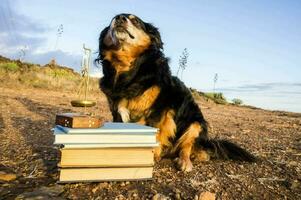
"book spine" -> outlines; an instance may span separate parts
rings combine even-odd
[[[65,149],[79,149],[86,148],[84,149],[97,148],[121,148],[125,147],[129,148],[139,147],[153,147],[151,148],[158,147],[159,145],[159,143],[139,143],[135,144],[131,143],[121,143],[117,145],[118,144],[110,143],[104,143],[94,144],[96,143],[86,144],[79,143],[77,144],[69,144],[65,143],[64,146]]]
[[[153,166],[154,163],[153,152],[152,153],[153,148],[113,148],[79,149],[61,149],[61,163],[60,163],[62,167],[120,167],[149,166]]]
[[[130,143],[135,144],[140,143],[138,144],[145,143],[152,143],[152,144],[156,143],[156,139],[155,136],[151,135],[121,135],[117,134],[97,135],[87,135],[89,134],[81,135],[60,134],[56,134],[54,144],[84,144],[82,143],[89,144],[99,144],[104,143],[119,144]]]
[[[140,180],[151,179],[152,177],[153,168],[151,167],[143,167],[139,168],[83,168],[65,169],[61,169],[60,172],[60,177],[59,181],[62,182],[72,182],[85,181],[89,182],[110,181],[135,180]]]

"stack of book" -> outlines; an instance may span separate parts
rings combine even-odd
[[[61,160],[59,164],[60,170],[60,182],[95,181],[128,180],[151,179],[154,162],[153,148],[157,146],[156,137],[157,129],[132,123],[105,123],[101,128],[73,128],[56,125],[54,129],[55,140],[54,144],[63,144],[64,147],[61,150]]]

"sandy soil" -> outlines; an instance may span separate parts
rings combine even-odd
[[[80,111],[82,110],[70,107],[70,101],[76,98],[75,94],[33,89],[14,90],[0,87],[0,103],[1,107],[0,126],[0,199],[129,199],[203,199],[199,195],[206,191],[211,192],[218,199],[301,199],[301,114],[276,111],[268,111],[259,109],[229,105],[217,105],[199,98],[197,100],[204,114],[211,126],[211,137],[226,138],[243,146],[261,159],[256,163],[249,163],[214,160],[204,163],[193,161],[194,167],[193,172],[185,173],[176,170],[172,161],[165,159],[155,164],[154,179],[149,181],[61,184],[57,184],[59,153],[58,147],[53,145],[54,137],[50,130],[54,125],[55,113]],[[111,116],[104,96],[99,93],[92,96],[97,102],[97,106],[87,111],[103,116],[105,120],[111,120]]]

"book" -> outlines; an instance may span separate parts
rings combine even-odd
[[[118,144],[114,143],[100,143],[96,144],[92,143],[88,144],[82,144],[76,143],[78,144],[64,144],[64,148],[67,149],[71,148],[73,149],[77,149],[84,148],[82,149],[99,148],[109,148],[116,147],[114,148],[123,147],[158,147],[159,145],[159,143],[122,143]]]
[[[154,144],[156,143],[156,139],[155,135],[151,135],[131,134],[124,134],[120,133],[108,134],[62,134],[56,133],[55,136],[54,144],[103,144],[107,143],[114,144],[122,144],[129,143],[134,144],[149,143]]]
[[[103,127],[94,129],[83,129],[81,128],[77,129],[65,127],[58,125],[57,124],[53,130],[55,137],[54,144],[124,144],[128,143],[135,144],[156,144],[156,135],[157,129],[155,128],[140,125],[131,123],[106,123]]]
[[[104,124],[102,127],[98,128],[71,128],[58,125],[55,126],[55,128],[60,129],[64,132],[70,134],[74,134],[93,133],[97,134],[102,133],[123,133],[136,134],[134,133],[141,134],[155,134],[158,130],[159,129],[155,128],[138,124],[134,123],[115,123],[109,122]]]
[[[59,181],[62,182],[84,182],[89,181],[87,182],[109,181],[117,181],[134,180],[138,180],[151,179],[152,177],[153,167],[132,167],[122,168],[118,167],[120,168],[61,168],[60,170],[60,174]]]
[[[76,113],[62,113],[56,115],[56,119],[55,123],[56,125],[60,125],[64,127],[75,128],[98,128],[101,126],[101,122],[100,117],[94,116],[88,114]]]
[[[153,148],[149,147],[147,148],[101,148],[79,149],[67,149],[65,148],[61,149],[61,164],[60,162],[61,167],[113,167],[146,166],[153,166],[154,162],[153,155]]]

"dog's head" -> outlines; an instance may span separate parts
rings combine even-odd
[[[142,53],[148,49],[154,49],[159,50],[163,48],[163,44],[158,29],[149,23],[146,23],[136,16],[131,14],[121,14],[114,17],[111,21],[110,25],[103,30],[100,35],[99,40],[99,54],[96,60],[99,62],[103,60],[113,61],[116,60],[125,65],[132,61],[136,58]]]

